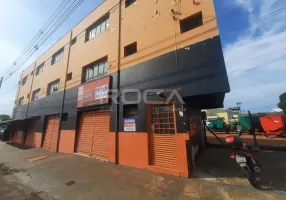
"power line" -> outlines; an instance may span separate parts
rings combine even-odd
[[[5,81],[11,76],[26,62],[34,53],[43,43],[43,41],[40,45],[39,44],[35,50],[32,49],[29,56],[16,68],[15,69],[14,71],[10,73],[8,77],[3,80]],[[261,18],[261,19],[272,14],[275,15],[273,14],[278,14],[278,13],[283,11],[286,8],[282,8],[282,9],[277,10],[262,17]],[[57,27],[57,28],[53,30],[49,36],[45,39],[44,38],[44,42],[55,32],[60,25],[58,26]],[[79,3],[79,2],[77,3],[81,4],[83,0]],[[75,2],[74,0],[73,4]],[[62,24],[62,23],[63,22],[59,23]],[[44,34],[47,35],[47,34],[48,33]],[[120,2],[117,4],[118,5]],[[180,2],[179,0],[178,2]],[[68,15],[69,17],[69,14]]]
[[[45,38],[44,42],[41,43],[41,45],[56,31],[56,27],[53,31],[54,32],[51,32],[49,36]],[[69,15],[68,15],[65,17],[64,18],[62,22],[58,24],[57,28],[67,19]],[[81,4],[83,0],[79,1],[81,2],[78,2],[79,6]],[[16,68],[16,71],[12,72],[14,73],[22,66],[19,66],[17,70]],[[30,58],[26,59],[23,63],[23,64],[29,59]],[[111,10],[119,4],[119,3],[111,9],[109,11]],[[76,8],[71,11],[69,12],[72,13]],[[8,77],[4,80],[6,80],[10,77]],[[77,35],[77,36],[83,32],[82,30],[82,32]],[[276,12],[279,11],[278,9]],[[267,17],[269,15],[268,13]],[[58,18],[57,22],[59,20]],[[46,32],[45,36],[47,34]],[[66,43],[69,44],[69,43],[70,42]],[[32,53],[34,53],[33,51]]]
[[[48,25],[51,24],[57,15],[61,14],[60,18],[58,18],[54,24],[47,30],[45,35],[39,40],[38,39],[37,43],[40,43],[33,47],[35,48],[31,48],[27,49],[30,51],[24,53],[27,55],[25,56],[27,57],[15,66],[14,66],[9,70],[11,71],[8,75],[4,80],[6,80],[11,76],[30,58],[47,39],[49,39],[49,38],[60,26],[75,10],[84,0],[78,0],[80,1],[74,0],[64,12],[63,11],[62,13],[63,9],[60,9],[60,13],[57,13],[57,14]],[[69,0],[65,2],[69,2],[71,0]],[[63,5],[67,5],[67,3]],[[73,4],[76,3],[75,5]]]
[[[277,52],[278,51],[286,50],[285,46],[284,48],[273,51],[266,54],[261,55],[247,59],[239,62],[237,62],[233,65],[231,66],[235,66],[242,63],[248,62],[250,60],[257,58],[266,56]],[[231,74],[235,72],[236,71],[238,70],[236,69],[233,70],[227,74]],[[277,59],[278,58],[275,58],[267,62],[268,63],[273,61]]]
[[[266,38],[269,37],[277,35],[286,31],[286,28],[282,28],[284,29],[281,29],[271,34],[267,35],[263,35],[254,39],[253,41],[256,42]],[[248,45],[250,45],[250,43],[246,43],[239,45],[239,46],[229,49],[226,51],[223,52],[226,53],[240,48],[241,47]]]
[[[261,21],[262,20],[266,19],[268,17],[272,17],[279,14],[280,13],[286,10],[286,8],[284,7],[282,8],[281,8],[272,12],[262,16],[256,19],[257,20],[247,25],[246,28],[249,28],[255,24]],[[232,30],[225,33],[223,33],[221,34],[227,35],[239,29],[242,29],[240,28],[234,28],[236,29],[232,29]]]
[[[74,1],[64,13],[64,15],[59,18],[56,22],[57,24],[58,23],[51,32],[47,32],[44,37],[46,38],[37,46],[39,47],[45,43],[43,42],[46,42],[59,27],[65,22],[68,18],[81,4],[84,0],[79,0],[74,6],[73,4],[77,1]],[[35,53],[36,49],[32,49],[32,50],[27,58],[21,62],[21,64],[10,73],[9,76],[4,79],[4,81],[5,81],[17,71],[31,56]],[[58,22],[60,19],[61,21],[59,23]],[[70,7],[71,9],[69,12]],[[65,12],[67,12],[68,10],[68,13]]]
[[[7,94],[16,88],[17,88],[18,84],[16,85],[10,89],[6,92],[2,94],[0,94],[0,99],[1,99]]]
[[[123,1],[120,1],[105,13],[111,13],[112,10],[114,10],[114,11],[118,9],[118,7],[117,7],[120,3],[120,5],[124,3],[125,3],[126,0],[121,0]],[[34,52],[32,52],[30,56],[30,57],[25,60],[21,65],[21,66],[18,66],[18,67],[14,72],[9,74],[10,75],[3,80],[5,81],[10,77],[23,65],[31,56],[32,55],[33,55]],[[80,0],[80,2],[76,8],[85,0]],[[74,36],[76,37],[85,31],[84,29],[83,31],[81,31],[78,35]],[[64,47],[70,43],[71,42],[69,42],[65,44]],[[74,8],[72,12],[75,10]],[[67,16],[66,19],[64,21],[68,18]],[[47,37],[46,41],[48,39]]]
[[[11,65],[2,72],[0,74],[1,75],[5,73],[5,72],[9,73],[10,68],[14,67],[16,63],[18,63],[25,54],[27,50],[28,50],[32,47],[33,47],[37,39],[38,40],[41,36],[44,31],[45,31],[46,27],[48,27],[53,20],[56,15],[59,14],[66,4],[66,2],[69,2],[70,0],[67,1],[63,0],[63,1],[60,5],[52,15],[42,27],[34,37],[25,48],[18,58],[14,61],[12,65]]]

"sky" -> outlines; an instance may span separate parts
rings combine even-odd
[[[285,20],[286,16],[286,0],[214,0],[224,55],[231,89],[230,93],[226,94],[225,103],[225,108],[236,106],[236,102],[242,102],[242,110],[256,112],[261,112],[270,111],[277,106],[279,99],[279,94],[286,92],[286,24]],[[62,0],[0,0],[1,4],[0,11],[0,22],[1,26],[0,37],[0,73],[10,66],[56,9],[61,4]],[[102,2],[102,0],[85,0],[81,5],[47,42],[39,49],[25,65],[5,82],[4,82],[0,91],[0,114],[7,114],[11,115],[16,93],[16,86],[19,80],[20,73],[40,55],[55,42]]]

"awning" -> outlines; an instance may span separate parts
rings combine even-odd
[[[2,125],[6,125],[10,124],[14,122],[28,120],[34,118],[36,118],[36,116],[34,117],[25,118],[17,119],[13,119],[4,121],[0,121],[0,127]]]

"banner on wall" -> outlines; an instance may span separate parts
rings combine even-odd
[[[88,106],[96,105],[107,104],[109,99],[109,92],[110,76],[97,80],[96,80],[92,82],[83,84],[84,85],[79,86],[78,91],[77,108],[80,108]]]
[[[136,119],[132,118],[133,119],[124,119],[124,131],[129,132],[135,132],[136,130]]]

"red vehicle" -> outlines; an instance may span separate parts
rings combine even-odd
[[[286,134],[286,116],[266,116],[264,117],[260,117],[260,121],[262,126],[264,130],[267,135],[275,135],[280,136],[284,134]]]

